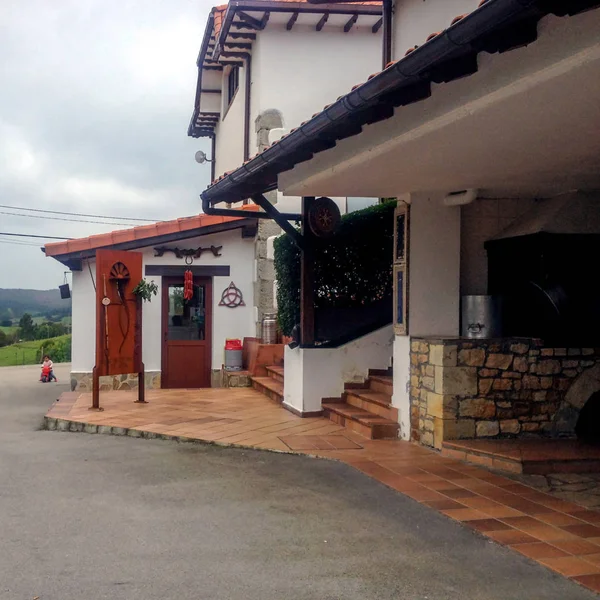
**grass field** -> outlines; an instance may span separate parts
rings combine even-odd
[[[10,327],[4,326],[0,326],[0,330],[7,334],[15,333],[18,328],[17,326],[8,326]]]
[[[47,340],[37,340],[18,343],[0,348],[0,367],[5,366],[12,366],[38,364],[41,360],[42,347]],[[52,341],[57,341],[68,338],[68,336],[63,336],[56,338],[52,338]]]

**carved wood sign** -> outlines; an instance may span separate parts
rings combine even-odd
[[[156,257],[161,257],[167,252],[172,252],[179,259],[183,258],[188,265],[192,264],[193,260],[198,258],[206,251],[210,251],[216,257],[222,256],[220,251],[223,246],[216,246],[212,245],[209,247],[199,247],[195,249],[183,249],[176,247],[172,248],[166,247],[154,247]]]

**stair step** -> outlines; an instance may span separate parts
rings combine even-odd
[[[397,437],[399,426],[398,422],[372,413],[344,402],[342,403],[325,403],[322,405],[324,412],[332,421],[356,432],[370,439],[374,439],[393,438]]]
[[[267,375],[278,382],[283,383],[284,381],[284,367],[275,365],[266,367]]]
[[[252,385],[253,388],[275,401],[282,402],[284,397],[284,388],[283,383],[277,381],[271,377],[251,377]]]
[[[391,405],[391,395],[365,388],[364,389],[354,389],[348,390],[344,393],[343,398],[347,404],[385,418],[389,419],[394,422],[398,422],[398,412],[396,408]]]
[[[387,394],[392,395],[393,391],[393,377],[389,376],[377,375],[370,375],[367,381],[369,386],[371,390]]]

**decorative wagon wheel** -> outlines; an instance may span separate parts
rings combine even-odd
[[[111,268],[109,276],[110,280],[130,280],[130,273],[126,265],[121,262],[115,262]]]
[[[341,218],[340,212],[336,203],[329,198],[325,197],[316,198],[311,204],[307,216],[308,220],[308,224],[312,232],[316,237],[327,238],[335,234],[339,226]]]

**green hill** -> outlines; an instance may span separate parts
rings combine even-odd
[[[58,288],[50,290],[12,289],[0,288],[0,326],[5,321],[11,321],[14,325],[24,313],[28,313],[35,317],[41,317],[45,320],[59,321],[64,317],[68,317],[71,313],[71,299],[61,299]]]

